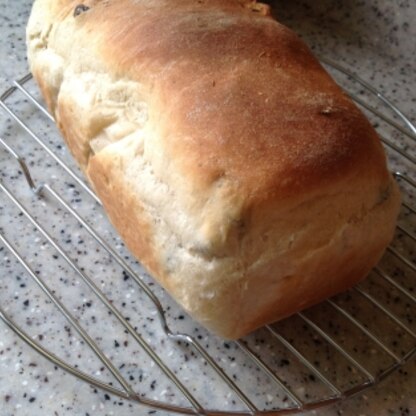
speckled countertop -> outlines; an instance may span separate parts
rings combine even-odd
[[[416,117],[416,25],[416,5],[415,1],[357,0],[346,2],[326,0],[281,1],[272,2],[277,18],[299,32],[316,53],[331,58],[358,73],[394,101],[414,121]],[[238,410],[238,399],[221,384],[187,346],[171,343],[162,336],[153,307],[130,277],[95,244],[50,196],[40,200],[30,194],[20,173],[4,150],[0,149],[0,173],[5,185],[11,188],[34,216],[47,227],[54,238],[73,258],[81,271],[93,277],[97,285],[134,324],[152,350],[160,354],[204,406]],[[80,280],[32,228],[2,193],[0,201],[0,228],[24,257],[35,273],[45,279],[108,355],[130,383],[146,397],[171,403],[184,404],[175,388],[166,381],[154,364],[132,341]],[[111,416],[123,416],[159,413],[94,389],[53,366],[21,341],[4,323],[0,321],[0,416]],[[0,135],[25,157],[36,179],[47,181],[89,220],[136,272],[141,273],[161,300],[169,323],[176,330],[186,330],[193,334],[258,406],[281,405],[287,401],[284,392],[272,386],[245,358],[236,346],[211,337],[193,324],[151,280],[130,257],[94,202],[68,177],[4,114],[0,112]],[[0,243],[0,306],[35,339],[64,359],[100,379],[111,381],[111,376],[86,348],[84,343],[57,312],[4,247]],[[341,415],[358,416],[416,415],[416,361],[412,360],[378,386],[341,404],[311,413],[325,416]],[[13,79],[28,72],[25,55],[24,31],[32,0],[0,0],[0,93],[7,89]],[[270,340],[262,331],[245,340],[256,352],[276,363],[285,381],[301,398],[310,399],[321,395],[314,376],[297,368],[295,360],[279,347],[267,352]],[[304,325],[291,321],[290,325],[283,324],[278,329],[301,346],[310,343],[308,347],[321,371],[339,381],[347,378],[350,388],[359,377],[334,356],[329,357],[322,340],[309,334]],[[73,165],[51,123],[41,116],[23,96],[10,98],[10,104],[60,157]],[[415,346],[411,339],[382,323],[379,327],[389,336],[384,342],[399,355]],[[407,323],[412,324],[416,315],[415,306],[388,292],[385,299]],[[375,363],[383,354],[359,340],[355,333],[346,331],[345,345],[356,344],[368,357],[366,364],[377,371]],[[402,279],[406,272],[411,291],[416,277],[387,259],[385,266]],[[332,316],[321,311],[309,312],[316,319],[323,315],[331,328]],[[401,240],[399,246],[414,256],[414,246]],[[415,179],[414,165],[406,164],[402,168]],[[339,304],[349,305],[347,296],[336,299]],[[369,278],[367,290],[377,290]],[[36,95],[36,87],[31,83],[28,88]]]

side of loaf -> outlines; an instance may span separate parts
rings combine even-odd
[[[378,136],[367,119],[335,83],[304,44],[293,32],[276,22],[265,5],[249,0],[96,0],[35,0],[27,31],[28,59],[34,76],[68,146],[100,197],[111,221],[131,251],[184,309],[210,330],[225,338],[238,338],[263,325],[288,316],[348,288],[364,278],[380,258],[393,235],[400,202],[398,189],[387,169],[385,155]]]

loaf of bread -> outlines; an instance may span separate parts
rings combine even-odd
[[[70,149],[102,201],[110,219],[133,254],[188,313],[213,332],[228,339],[238,338],[265,324],[279,320],[354,285],[368,274],[380,258],[393,235],[400,202],[398,189],[386,167],[386,159],[380,140],[367,119],[330,77],[299,37],[271,17],[268,6],[249,0],[84,0],[35,0],[28,27],[27,38],[30,67]]]

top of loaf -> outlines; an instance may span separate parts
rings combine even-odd
[[[301,203],[319,194],[330,193],[357,175],[365,175],[369,183],[390,182],[385,165],[385,157],[377,135],[365,117],[322,68],[308,48],[293,32],[276,22],[269,14],[267,6],[248,0],[85,0],[80,7],[80,0],[36,0],[37,20],[29,24],[28,40],[43,39],[38,48],[48,48],[69,63],[73,77],[92,79],[106,73],[114,83],[124,82],[123,97],[138,95],[147,108],[146,122],[140,126],[143,153],[155,176],[167,186],[167,191],[174,189],[183,211],[193,213],[194,222],[188,232],[206,254],[216,254],[228,246],[230,238],[250,222],[250,217],[273,207]],[[125,147],[121,139],[117,143],[108,145],[107,152],[114,146],[115,153],[131,152],[131,143]],[[95,151],[83,149],[78,158],[86,166]],[[47,99],[50,108],[54,106],[55,97]],[[53,43],[47,42],[53,32]]]

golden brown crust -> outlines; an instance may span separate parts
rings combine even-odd
[[[271,194],[276,198],[305,191],[317,183],[323,184],[356,169],[360,164],[367,165],[368,157],[384,159],[380,143],[370,124],[323,69],[302,41],[291,31],[270,18],[255,14],[234,1],[215,1],[199,3],[194,1],[160,2],[153,7],[144,2],[129,8],[129,0],[123,0],[105,5],[85,23],[87,32],[98,26],[103,28],[98,48],[105,62],[118,73],[126,74],[135,79],[149,79],[157,99],[157,111],[152,120],[163,141],[160,145],[167,157],[176,162],[175,167],[195,182],[193,188],[208,188],[214,179],[225,172],[227,176],[238,181],[243,192],[255,200]]]
[[[28,31],[29,58],[35,76],[73,155],[87,172],[112,221],[131,250],[189,313],[215,332],[229,338],[236,338],[267,322],[281,318],[348,287],[365,276],[378,259],[392,236],[399,203],[398,190],[387,170],[382,144],[367,119],[328,75],[303,42],[292,32],[272,19],[267,6],[248,0],[86,0],[83,12],[74,17],[76,0],[36,0]]]

